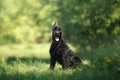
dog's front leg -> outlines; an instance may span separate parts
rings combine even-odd
[[[63,69],[67,69],[68,68],[68,64],[66,59],[67,58],[63,57],[63,62],[62,67]]]
[[[56,61],[56,59],[52,57],[51,56],[50,63],[50,69],[53,70],[54,70],[55,65]]]

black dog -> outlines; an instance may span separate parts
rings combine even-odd
[[[61,64],[63,69],[67,69],[67,68],[76,66],[80,66],[82,62],[82,60],[74,54],[73,53],[71,49],[70,51],[70,49],[67,45],[65,41],[63,40],[62,35],[61,29],[60,26],[55,23],[53,26],[52,33],[52,43],[50,49],[50,58],[51,56],[50,61],[50,69],[54,69],[56,62],[56,61]]]

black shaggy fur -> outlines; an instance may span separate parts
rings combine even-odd
[[[80,58],[74,54],[73,55],[73,51],[68,47],[66,43],[63,39],[62,36],[62,32],[60,26],[55,23],[53,26],[52,33],[52,41],[51,46],[49,51],[50,53],[50,58],[51,56],[50,61],[50,69],[52,69],[53,70],[55,66],[56,62],[56,61],[60,64],[61,64],[63,69],[67,69],[67,68],[76,66],[80,66],[82,62]]]

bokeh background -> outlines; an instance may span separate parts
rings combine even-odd
[[[78,52],[90,51],[93,49],[98,48],[102,48],[115,45],[119,48],[120,40],[120,1],[118,0],[103,0],[105,1],[97,0],[68,0],[70,1],[64,0],[61,1],[57,0],[8,0],[0,0],[0,45],[22,44],[27,44],[29,49],[30,47],[29,45],[46,43],[50,43],[51,41],[51,30],[52,26],[56,21],[60,24],[63,29],[64,38],[67,42],[72,44],[72,45],[76,47]]]
[[[65,38],[73,43],[81,44],[85,47],[88,43],[91,46],[95,44],[99,47],[104,45],[105,43],[118,44],[120,38],[119,33],[120,35],[120,8],[119,4],[120,4],[119,0],[108,0],[110,1],[104,0],[105,1],[97,0],[90,0],[92,1],[86,0],[68,0],[70,1],[65,0],[61,1],[55,0],[19,0],[21,1],[15,0],[1,0],[0,5],[0,44],[12,44],[31,43],[35,43],[50,42],[52,24],[55,22],[59,22],[63,29]]]
[[[106,74],[110,76],[112,77],[106,79],[104,74],[104,80],[110,79],[114,79],[118,80],[117,75],[116,71],[120,72],[120,0],[0,0],[0,60],[1,64],[0,65],[2,66],[4,62],[7,63],[11,63],[11,61],[19,64],[19,60],[28,61],[28,62],[32,60],[34,61],[38,61],[49,62],[49,49],[51,41],[51,33],[52,25],[56,22],[58,22],[62,28],[63,32],[63,36],[66,41],[72,50],[83,59],[84,63],[84,64],[88,65],[86,66],[93,69],[91,70],[85,68],[86,71],[83,70],[82,79],[86,80],[85,79],[84,74],[88,75],[89,80],[95,78],[91,77],[95,74],[97,76],[96,78],[97,80],[99,76],[103,76],[102,73]],[[109,74],[111,73],[108,71],[113,71],[113,74]],[[96,67],[97,71],[92,70]],[[9,72],[9,69],[4,69]],[[110,75],[115,75],[114,78]],[[97,75],[94,73],[99,72]],[[80,72],[76,72],[77,75]],[[64,76],[62,80],[65,79]],[[103,70],[103,72],[99,71]],[[16,73],[18,72],[20,71],[16,71]],[[7,80],[10,78],[6,78]],[[28,59],[31,58],[32,56],[32,59]],[[89,73],[86,72],[88,71]],[[91,73],[93,74],[88,74]],[[61,75],[56,75],[59,76]],[[75,76],[74,77],[77,79]]]

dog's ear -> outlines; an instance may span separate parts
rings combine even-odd
[[[55,22],[53,26],[54,28],[57,23]]]

